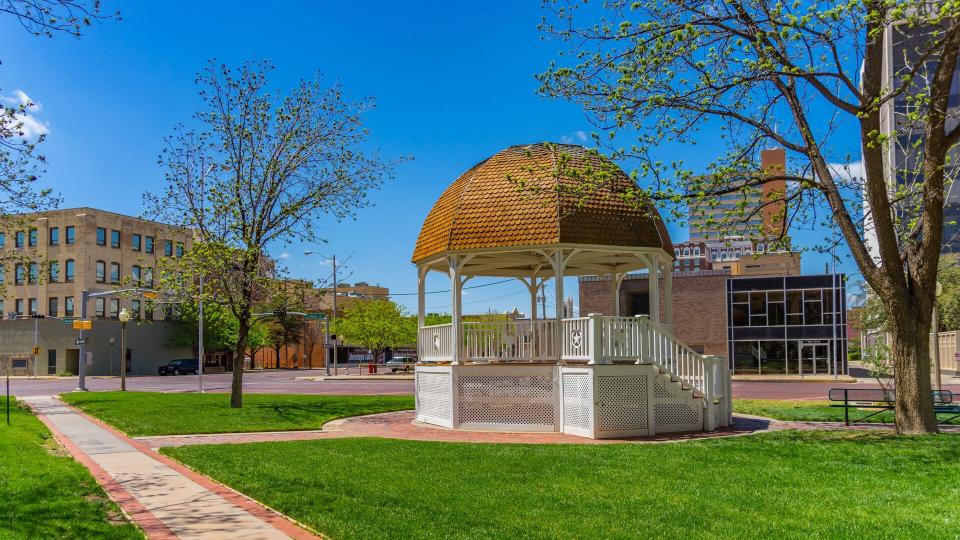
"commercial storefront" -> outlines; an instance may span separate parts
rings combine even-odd
[[[843,274],[776,277],[731,278],[727,280],[728,341],[730,366],[735,374],[764,374],[827,375],[847,373],[845,278]]]

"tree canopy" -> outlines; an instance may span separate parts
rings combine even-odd
[[[682,217],[689,210],[719,209],[723,194],[742,194],[743,203],[727,209],[728,226],[746,222],[761,212],[771,211],[779,226],[772,231],[757,231],[783,246],[793,227],[836,228],[868,284],[882,299],[894,338],[892,355],[897,381],[897,428],[904,433],[937,431],[932,408],[927,345],[944,221],[945,194],[958,170],[950,164],[960,137],[960,123],[950,101],[960,47],[960,4],[954,1],[892,0],[785,2],[777,0],[732,0],[721,2],[698,0],[615,0],[596,5],[584,1],[545,1],[549,13],[541,29],[564,45],[559,60],[540,76],[542,94],[579,103],[598,130],[594,140],[617,159],[634,163],[639,186],[620,195],[629,200],[653,200]],[[725,147],[704,172],[692,170],[684,161],[661,158],[664,146],[694,150],[704,137]],[[764,170],[758,159],[761,150],[773,146],[784,149],[793,165],[782,171]],[[884,64],[886,39],[908,42],[901,68],[889,78]],[[590,197],[609,176],[603,171],[578,171],[577,193]],[[854,173],[845,141],[859,137],[863,174]],[[786,181],[787,189],[764,193],[765,184]],[[896,171],[887,170],[890,154],[904,157]],[[762,192],[760,206],[748,202]]]
[[[363,346],[371,350],[376,359],[387,348],[415,345],[417,338],[416,318],[406,315],[399,305],[385,299],[379,299],[368,301],[358,302],[346,309],[342,317],[338,318],[334,327],[339,340],[344,343]]]
[[[211,61],[197,79],[203,109],[195,115],[192,127],[178,126],[167,140],[159,161],[165,172],[166,185],[161,192],[144,196],[149,214],[161,220],[195,229],[198,239],[177,277],[180,288],[194,289],[203,274],[208,298],[229,308],[239,322],[231,398],[232,407],[242,407],[242,362],[256,303],[268,297],[276,283],[277,267],[267,254],[272,246],[294,241],[319,242],[314,225],[320,217],[351,218],[356,210],[368,206],[367,193],[392,174],[393,163],[384,161],[366,145],[368,134],[361,117],[374,106],[371,99],[348,101],[339,83],[325,85],[319,77],[298,82],[287,94],[279,94],[267,84],[272,67],[269,62],[248,62],[235,69]]]

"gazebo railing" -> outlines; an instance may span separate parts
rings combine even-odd
[[[427,362],[450,361],[453,355],[452,324],[444,324],[421,327],[418,331],[418,355],[420,360]]]
[[[528,361],[537,360],[550,360],[556,358],[555,342],[556,320],[517,321],[509,320],[487,321],[465,322],[461,324],[464,347],[463,352],[466,359],[476,360]]]
[[[708,363],[703,356],[676,339],[667,329],[645,317],[612,317],[592,314],[587,317],[564,319],[560,322],[561,335],[558,349],[556,320],[517,321],[511,320],[489,321],[465,321],[461,323],[460,342],[460,356],[463,361],[556,361],[558,352],[563,361],[585,361],[598,364],[629,361],[655,364],[703,394],[708,395]],[[452,324],[420,327],[418,344],[421,361],[430,362],[453,360]]]

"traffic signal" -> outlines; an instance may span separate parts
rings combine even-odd
[[[45,317],[45,315],[41,313],[36,313],[31,316],[31,317],[35,319],[44,319]]]
[[[282,319],[286,317],[287,313],[286,308],[276,308],[273,313],[275,317]]]

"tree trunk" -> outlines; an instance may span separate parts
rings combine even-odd
[[[929,346],[930,316],[924,317],[914,313],[907,313],[899,310],[895,313],[888,313],[889,329],[893,338],[892,356],[896,399],[895,420],[897,432],[901,434],[918,434],[939,432],[933,408]]]
[[[244,361],[247,339],[251,323],[250,324],[249,308],[242,311],[244,316],[239,317],[238,338],[235,349],[233,364],[232,382],[231,391],[231,408],[242,408],[242,386]]]

